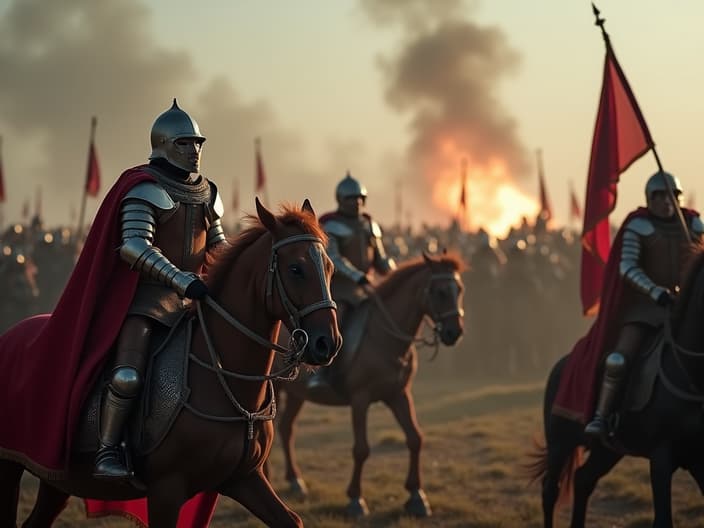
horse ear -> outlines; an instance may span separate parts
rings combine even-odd
[[[257,214],[259,218],[262,223],[269,231],[274,232],[277,227],[277,221],[275,217],[260,201],[257,196],[255,199]]]
[[[302,210],[308,212],[315,217],[316,217],[315,211],[314,210],[308,198],[307,200],[307,197],[304,201],[302,206]]]
[[[432,257],[424,250],[423,249],[422,254],[424,260],[427,264],[431,264],[433,261]]]

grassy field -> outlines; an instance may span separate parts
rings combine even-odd
[[[297,444],[299,462],[311,494],[304,502],[286,494],[280,445],[275,445],[271,480],[291,507],[299,513],[308,527],[332,528],[353,526],[410,528],[421,527],[542,527],[539,484],[529,485],[518,467],[526,461],[534,438],[541,430],[542,381],[494,384],[451,380],[435,370],[424,374],[422,366],[414,391],[420,422],[425,434],[423,457],[424,487],[433,508],[433,517],[421,520],[410,519],[402,514],[407,495],[403,488],[408,458],[403,436],[387,410],[379,404],[372,407],[369,420],[372,454],[365,467],[363,492],[371,511],[370,517],[359,521],[348,520],[343,513],[347,500],[345,492],[352,466],[349,410],[306,404],[300,418]],[[649,480],[646,461],[627,458],[600,482],[590,504],[588,526],[642,528],[650,526],[652,521]],[[675,474],[673,501],[676,527],[704,527],[704,501],[692,479],[685,472]],[[133,525],[121,519],[85,520],[82,503],[72,498],[70,504],[55,525],[61,527],[127,527]],[[260,523],[230,499],[221,497],[212,526],[261,527]],[[27,515],[36,487],[34,478],[26,477],[22,492],[22,516]],[[557,518],[557,526],[568,526],[568,510],[561,510]]]

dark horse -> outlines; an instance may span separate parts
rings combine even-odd
[[[186,500],[202,491],[218,492],[236,500],[269,526],[301,527],[301,519],[277,496],[261,469],[271,447],[274,433],[271,370],[274,356],[273,345],[283,319],[299,345],[289,359],[292,367],[301,362],[316,365],[330,364],[341,344],[334,304],[330,298],[329,287],[333,267],[324,250],[325,237],[307,200],[301,210],[288,208],[279,216],[275,216],[257,201],[258,220],[252,216],[253,226],[243,232],[210,265],[208,282],[212,295],[206,306],[198,305],[199,324],[194,328],[188,377],[190,395],[164,439],[151,454],[134,459],[136,472],[146,487],[146,492],[91,478],[92,457],[75,455],[70,463],[68,480],[41,481],[36,504],[23,528],[49,527],[65,506],[70,495],[105,500],[122,500],[147,497],[149,525],[155,528],[172,528],[176,526],[179,510]],[[0,460],[0,527],[15,527],[20,480],[25,467],[16,461]]]
[[[655,527],[672,527],[671,494],[672,475],[678,467],[687,468],[704,493],[704,422],[702,418],[702,406],[704,397],[704,253],[699,253],[693,259],[685,280],[681,295],[663,330],[664,346],[652,392],[645,406],[637,411],[624,410],[620,413],[615,446],[607,447],[601,444],[586,446],[582,425],[551,413],[561,374],[567,358],[560,359],[550,373],[545,392],[544,405],[544,431],[547,445],[538,454],[532,477],[542,478],[542,502],[545,528],[552,528],[554,511],[558,496],[572,485],[574,493],[571,526],[577,528],[584,527],[588,500],[599,479],[606,474],[626,455],[649,458],[651,484],[653,496]],[[590,451],[587,461],[579,467],[578,452],[579,446],[588,447]]]
[[[368,511],[361,489],[362,466],[371,453],[367,437],[367,412],[371,403],[381,401],[390,409],[404,432],[410,455],[410,463],[405,485],[410,494],[406,509],[414,515],[427,516],[432,512],[421,486],[420,459],[422,436],[417,420],[411,390],[412,381],[418,366],[414,343],[424,318],[428,316],[434,321],[436,336],[446,345],[454,345],[463,333],[463,318],[462,297],[464,288],[460,274],[464,267],[459,258],[447,256],[433,257],[425,256],[405,263],[387,277],[371,294],[368,321],[354,358],[346,356],[348,349],[337,361],[345,365],[343,369],[334,367],[339,374],[333,380],[341,395],[333,393],[330,398],[316,397],[307,391],[305,377],[276,385],[286,393],[285,405],[282,410],[278,427],[286,461],[286,478],[294,493],[306,494],[306,487],[295,461],[293,429],[295,420],[306,400],[325,405],[350,405],[352,410],[354,470],[346,492],[349,498],[348,513],[354,516],[366,515]]]

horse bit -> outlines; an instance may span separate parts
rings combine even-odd
[[[184,406],[195,415],[208,420],[224,422],[246,421],[248,425],[247,439],[252,440],[255,421],[267,421],[275,419],[276,407],[273,380],[290,381],[297,377],[302,358],[309,341],[308,335],[300,326],[301,321],[306,315],[321,309],[336,309],[338,305],[332,300],[325,280],[323,262],[323,241],[314,235],[305,234],[291,236],[273,243],[267,274],[265,300],[266,307],[270,312],[273,299],[273,285],[275,280],[281,302],[289,318],[289,322],[293,328],[290,333],[289,347],[283,347],[257,334],[234,317],[208,295],[203,301],[232,326],[259,345],[283,354],[285,366],[274,373],[262,375],[248,375],[227,370],[223,368],[221,359],[215,348],[206,326],[201,302],[197,302],[198,318],[212,363],[206,363],[190,351],[189,358],[196,364],[216,374],[221,387],[230,401],[241,416],[217,416],[204,413],[191,406],[188,402],[184,402]],[[312,242],[309,252],[317,269],[323,296],[321,300],[299,309],[291,301],[287,294],[278,269],[278,251],[281,247],[300,242]],[[245,409],[238,401],[227,384],[226,377],[249,381],[266,381],[268,392],[267,401],[261,410],[252,412]]]

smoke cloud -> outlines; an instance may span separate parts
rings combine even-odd
[[[470,166],[483,166],[489,173],[495,160],[502,160],[511,179],[520,184],[530,170],[525,147],[518,138],[516,123],[499,101],[498,86],[504,78],[516,72],[520,63],[520,55],[509,46],[505,35],[497,27],[484,27],[470,20],[463,20],[462,16],[471,11],[461,1],[447,0],[428,2],[417,0],[360,0],[361,5],[371,21],[381,27],[400,27],[402,31],[399,49],[395,53],[381,57],[378,62],[385,76],[385,96],[392,108],[409,116],[410,142],[408,146],[404,180],[407,188],[416,190],[416,202],[429,195],[440,171],[459,175],[460,156],[468,158]],[[442,149],[449,144],[451,149],[450,155]],[[447,218],[447,211],[439,212],[438,216]],[[486,195],[486,202],[493,198]]]

